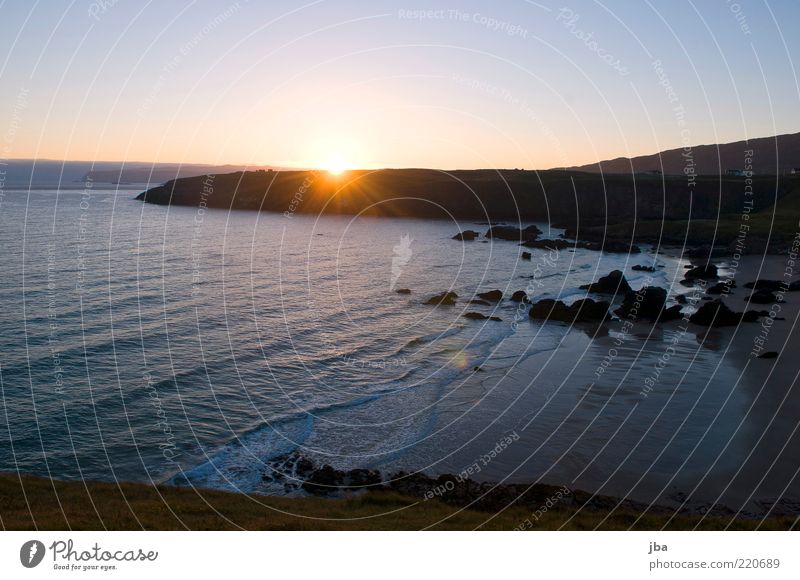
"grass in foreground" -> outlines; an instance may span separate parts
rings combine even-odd
[[[493,513],[460,509],[437,500],[424,501],[386,491],[376,491],[345,499],[301,498],[297,499],[261,496],[133,483],[64,482],[35,477],[0,474],[0,523],[5,530],[185,530],[417,530],[429,528],[439,530],[513,530],[528,519],[533,523],[532,529],[608,530],[707,529],[792,529],[793,518],[772,518],[764,522],[716,517],[682,516],[670,519],[669,515],[654,513],[643,516],[630,510],[587,509],[572,499],[563,501],[535,521],[529,508],[512,507],[493,517]]]

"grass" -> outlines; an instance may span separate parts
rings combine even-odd
[[[512,530],[527,520],[532,522],[531,529],[547,530],[562,529],[578,530],[739,529],[787,530],[795,524],[793,518],[771,518],[763,522],[745,519],[691,516],[670,517],[670,513],[641,513],[626,509],[589,508],[584,505],[590,496],[580,491],[563,500],[536,520],[529,507],[513,506],[498,514],[456,507],[438,500],[423,501],[388,491],[375,491],[344,499],[270,497],[133,483],[67,482],[35,477],[0,474],[0,523],[5,530],[239,530],[473,530]],[[534,486],[533,491],[547,492],[548,486]]]
[[[633,238],[634,243],[653,243],[660,240],[663,244],[676,244],[699,245],[710,244],[713,239],[716,245],[727,245],[736,241],[740,234],[742,226],[749,227],[743,237],[746,243],[758,243],[757,248],[769,238],[771,247],[778,247],[791,241],[800,229],[800,183],[796,180],[789,181],[791,189],[774,204],[749,214],[749,219],[744,219],[742,213],[721,215],[718,219],[667,220],[637,220],[633,237],[633,222],[610,224],[606,227],[594,226],[585,228],[582,238],[601,239],[605,236],[609,239],[629,240]]]

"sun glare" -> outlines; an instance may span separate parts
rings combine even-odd
[[[348,168],[347,164],[340,158],[333,158],[326,162],[323,167],[330,175],[335,176],[339,176],[346,172]]]

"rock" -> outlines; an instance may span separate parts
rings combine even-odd
[[[326,495],[337,492],[344,483],[344,472],[337,470],[326,464],[321,468],[313,471],[302,485],[303,490],[316,495]]]
[[[575,244],[562,239],[545,239],[541,240],[529,240],[522,243],[521,245],[528,248],[555,250],[560,250],[573,247]]]
[[[490,306],[490,303],[484,300],[477,299],[473,299],[468,302],[468,304],[484,306]]]
[[[520,302],[525,303],[529,302],[527,295],[524,291],[520,290],[515,292],[511,295],[511,300],[515,302]]]
[[[782,303],[786,301],[778,298],[772,291],[762,289],[756,291],[751,294],[749,298],[748,297],[744,298],[755,304],[763,304]]]
[[[497,225],[493,225],[487,231],[484,237],[492,239],[499,239],[518,242],[522,242],[534,240],[542,233],[540,229],[534,225],[529,226],[523,229],[519,229],[513,226]]]
[[[762,313],[755,311],[748,311],[744,313],[733,312],[721,299],[717,299],[704,304],[693,314],[689,318],[690,322],[703,326],[719,327],[730,326],[735,326],[742,322],[755,322]]]
[[[758,358],[763,359],[774,359],[778,357],[778,352],[774,351],[768,351],[758,356]]]
[[[503,293],[499,290],[492,290],[487,292],[477,294],[478,297],[485,300],[494,301],[499,301],[503,298]]]
[[[706,293],[711,295],[728,294],[732,288],[736,288],[736,282],[732,279],[728,279],[730,280],[723,281],[711,286],[706,289]]]
[[[597,249],[597,251],[603,251],[607,253],[621,253],[636,254],[641,253],[641,249],[637,246],[629,242],[610,239],[606,239],[605,241],[597,243],[598,248],[586,248],[589,249]]]
[[[450,306],[454,305],[458,296],[455,292],[449,291],[432,297],[427,300],[424,304],[429,305],[441,305]]]
[[[685,295],[675,295],[675,300],[678,304],[683,305],[687,304],[688,300]]]
[[[696,280],[698,279],[709,280],[718,278],[718,271],[716,266],[712,264],[707,264],[705,265],[697,266],[690,269],[686,272],[684,276],[686,280]]]
[[[788,290],[793,292],[794,291],[800,291],[800,281],[794,281],[789,284]]]
[[[788,286],[782,282],[775,280],[758,279],[759,280],[745,284],[744,288],[752,289],[760,291],[778,292],[779,291],[795,291],[800,290],[800,285],[796,282],[791,282]]]
[[[595,283],[580,286],[580,288],[594,293],[613,294],[624,294],[632,290],[621,270],[614,270],[606,276],[602,277]]]
[[[484,320],[501,321],[500,317],[494,316],[487,316],[483,314],[476,312],[467,312],[462,315],[463,317],[474,320]]]
[[[532,254],[529,252],[522,252],[521,257],[522,260],[525,260],[530,261],[532,258]]]
[[[455,240],[464,241],[474,241],[480,234],[479,232],[471,230],[464,230],[454,235],[451,239]]]
[[[354,469],[346,472],[346,479],[349,486],[354,487],[360,487],[377,485],[382,483],[382,477],[380,472],[376,470],[362,469]]]
[[[663,322],[682,318],[681,305],[675,305],[666,309],[667,291],[659,287],[645,287],[636,292],[631,291],[626,293],[623,303],[614,313],[623,318],[629,318],[634,320],[647,319],[654,322],[658,321]]]
[[[642,265],[637,265],[639,264],[632,266],[632,270],[635,271],[655,272],[656,268],[652,266]]]
[[[529,316],[534,319],[553,320],[567,322],[590,322],[603,321],[608,318],[608,310],[610,306],[610,302],[600,301],[595,302],[591,299],[578,300],[568,307],[564,302],[551,299],[543,299],[534,304],[529,311]]]
[[[407,288],[396,289],[396,293],[401,294],[411,294],[411,290]]]
[[[572,242],[562,239],[545,239],[543,240],[530,240],[520,244],[525,247],[551,250],[576,249],[583,249],[595,251],[604,251],[608,253],[623,253],[634,254],[641,253],[641,249],[637,246],[621,242],[610,240],[603,242],[580,241]]]
[[[295,464],[295,472],[299,477],[304,478],[314,471],[314,466],[312,461],[305,457],[299,457]]]

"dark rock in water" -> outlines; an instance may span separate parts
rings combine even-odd
[[[468,304],[484,306],[490,306],[490,303],[484,300],[477,299],[473,299],[468,302]]]
[[[429,305],[441,305],[450,306],[454,305],[458,296],[455,292],[449,291],[432,297],[427,300],[424,304]]]
[[[595,251],[603,251],[609,253],[620,253],[637,254],[642,252],[638,246],[619,241],[609,240],[602,242],[580,241],[572,242],[562,239],[544,239],[542,240],[530,240],[523,243],[523,247],[553,250],[573,249],[583,249]]]
[[[774,351],[768,351],[758,356],[758,358],[765,359],[774,359],[778,357],[778,352]]]
[[[467,312],[462,315],[463,317],[474,320],[484,320],[501,321],[500,317],[494,316],[487,316],[483,314],[476,312]]]
[[[452,239],[462,241],[474,241],[480,234],[479,232],[471,230],[465,230],[458,233],[452,237]]]
[[[788,290],[793,292],[796,291],[800,291],[800,281],[794,281],[789,284]]]
[[[735,326],[742,322],[756,322],[763,312],[749,311],[742,313],[732,311],[721,299],[717,299],[704,304],[693,314],[689,318],[690,322],[703,326],[719,327],[730,326]]]
[[[678,320],[683,318],[683,313],[680,305],[674,305],[670,307],[665,309],[659,319],[660,322],[664,322],[674,320]]]
[[[736,288],[737,286],[735,280],[731,279],[721,282],[707,288],[706,293],[711,295],[728,294],[732,288]]]
[[[527,303],[528,299],[527,295],[524,291],[520,290],[515,292],[512,295],[511,300],[515,302],[520,302]]]
[[[411,290],[407,288],[396,289],[396,293],[401,294],[410,294],[411,292]]]
[[[329,495],[344,491],[354,491],[360,488],[381,485],[382,477],[379,471],[364,469],[356,469],[345,471],[335,469],[329,465],[325,465],[321,468],[313,469],[301,486],[304,491],[316,495]]]
[[[639,264],[632,266],[632,270],[635,271],[655,272],[656,268],[652,266],[642,265],[637,265]]]
[[[666,309],[667,291],[659,287],[645,287],[636,292],[631,291],[627,293],[621,306],[615,312],[618,316],[635,320],[640,319],[647,319],[654,322],[659,321],[663,322],[678,319],[682,317],[680,304]]]
[[[754,282],[745,283],[744,288],[752,289],[760,291],[776,292],[781,291],[795,291],[800,289],[800,285],[795,282],[787,285],[780,281],[774,280],[760,279]],[[792,285],[796,285],[793,290]]]
[[[499,239],[518,242],[523,242],[536,239],[542,232],[537,226],[533,225],[527,227],[523,229],[519,229],[513,226],[493,225],[487,231],[484,237],[492,239]]]
[[[606,276],[602,277],[595,283],[580,286],[580,289],[584,289],[594,293],[615,294],[625,294],[632,290],[629,284],[620,270],[614,270]]]
[[[544,239],[540,240],[529,240],[522,243],[521,245],[528,248],[555,250],[560,250],[574,247],[575,243],[560,239]]]
[[[308,458],[304,457],[299,457],[295,464],[295,473],[300,477],[304,478],[308,476],[314,469],[313,463]]]
[[[360,487],[376,485],[382,483],[382,477],[380,472],[376,470],[362,469],[354,469],[346,472],[347,483],[352,487]]]
[[[326,464],[322,468],[314,470],[302,485],[303,490],[316,495],[325,495],[337,492],[344,485],[344,472],[337,470]]]
[[[544,299],[532,305],[529,313],[530,317],[536,319],[551,320],[567,322],[594,322],[606,320],[609,316],[608,311],[611,303],[604,301],[595,301],[591,299],[578,300],[568,307],[564,302],[551,299]]]
[[[522,260],[525,260],[530,261],[532,258],[532,254],[529,252],[522,252],[521,257]]]
[[[687,304],[688,300],[685,295],[675,295],[675,300],[678,304],[683,305]]]
[[[749,298],[748,297],[744,298],[755,304],[763,304],[782,303],[786,301],[778,298],[772,291],[762,289],[756,291],[751,294]]]
[[[503,298],[503,293],[499,290],[493,290],[486,292],[482,293],[478,293],[477,296],[482,299],[492,301],[499,301]]]
[[[690,269],[685,273],[685,280],[696,280],[698,279],[709,280],[718,278],[718,271],[716,266],[712,264],[707,264],[705,265],[697,266]]]

